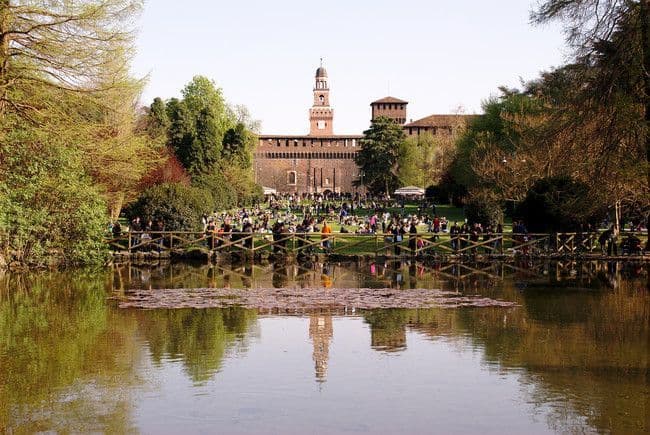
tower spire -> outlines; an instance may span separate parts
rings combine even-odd
[[[326,70],[322,65],[323,58],[321,56],[320,61],[320,65],[316,70],[314,86],[313,90],[314,100],[313,106],[310,110],[310,135],[315,136],[329,136],[333,134],[332,124],[333,118],[333,112],[329,104],[329,94],[328,75]]]

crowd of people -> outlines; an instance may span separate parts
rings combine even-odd
[[[317,197],[307,198],[290,195],[269,197],[268,201],[253,206],[230,211],[217,211],[203,216],[200,224],[207,240],[208,247],[215,248],[239,239],[245,248],[252,248],[252,238],[248,234],[265,234],[267,239],[273,241],[273,251],[280,252],[286,249],[287,235],[296,235],[299,248],[314,246],[309,241],[309,234],[320,233],[322,240],[320,246],[325,252],[332,249],[332,233],[382,235],[385,244],[394,250],[395,255],[401,255],[404,246],[408,246],[408,251],[414,253],[430,244],[438,243],[441,234],[449,234],[452,250],[474,254],[479,251],[496,253],[502,251],[503,239],[494,235],[504,233],[502,223],[483,225],[479,223],[451,222],[444,216],[438,216],[435,204],[423,201],[417,209],[406,209],[404,201],[358,196]],[[159,219],[143,220],[136,216],[125,229],[117,221],[110,229],[114,238],[119,238],[123,232],[139,233],[132,242],[136,243],[151,239],[151,233],[165,231],[165,223]],[[528,231],[523,221],[515,220],[512,225],[513,238],[523,254],[528,254],[530,248]],[[603,254],[616,255],[618,233],[612,224],[598,239]],[[624,251],[636,251],[640,246],[640,239],[632,240],[628,237],[620,248]],[[576,238],[577,246],[582,246],[587,234],[594,234],[589,228],[578,231]],[[426,240],[417,234],[427,233]],[[335,232],[334,224],[339,228]]]

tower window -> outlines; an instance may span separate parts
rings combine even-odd
[[[296,185],[296,181],[297,177],[296,175],[296,171],[289,171],[288,174],[288,179],[287,184],[292,185]]]

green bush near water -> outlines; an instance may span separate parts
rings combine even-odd
[[[166,231],[184,231],[195,230],[200,227],[202,215],[211,211],[210,209],[211,195],[205,190],[177,183],[167,183],[152,187],[143,192],[138,201],[131,205],[127,211],[127,215],[131,218],[138,216],[142,219],[160,219],[164,222]]]

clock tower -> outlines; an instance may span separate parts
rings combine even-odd
[[[310,136],[333,136],[333,110],[329,104],[329,89],[327,71],[322,65],[322,58],[321,65],[316,71],[313,92],[314,99],[313,104],[309,111],[310,119]]]

